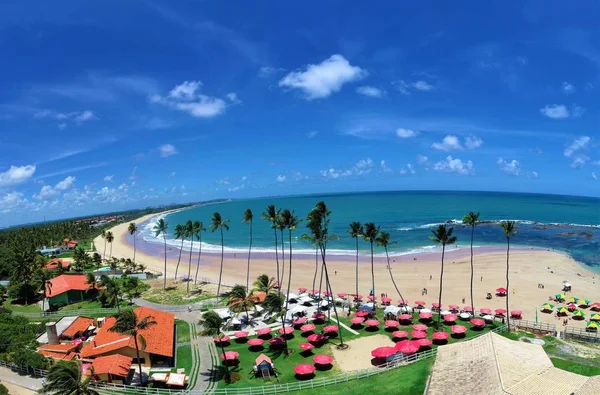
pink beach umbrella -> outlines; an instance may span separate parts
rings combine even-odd
[[[363,300],[363,295],[361,294],[354,294],[354,299],[357,300]]]
[[[432,317],[432,313],[428,312],[423,312],[419,314],[419,316],[420,318],[425,320],[427,319],[431,319]]]
[[[248,340],[247,344],[253,347],[256,347],[261,346],[264,344],[264,340],[256,338],[253,338]]]
[[[372,301],[376,301],[377,299],[377,297],[373,295],[369,295],[368,298],[368,300]]]
[[[471,312],[473,311],[473,307],[471,306],[466,306],[462,309],[467,312]]]
[[[415,304],[418,306],[425,306],[426,304],[426,302],[425,301],[417,300],[419,301],[415,301]]]
[[[234,335],[237,338],[244,338],[248,337],[249,333],[246,331],[237,331],[239,332],[235,332]]]
[[[483,314],[491,314],[491,310],[490,308],[486,308],[484,307],[485,308],[480,308],[480,313]]]
[[[420,347],[422,348],[426,347],[430,347],[432,345],[432,341],[433,340],[424,338],[425,339],[421,339],[417,340]]]
[[[412,331],[411,334],[411,338],[414,339],[422,339],[427,337],[427,333],[422,331]]]
[[[269,339],[268,342],[270,345],[275,346],[280,346],[284,344],[285,343],[283,339],[279,337],[274,337],[276,338]]]
[[[409,314],[402,314],[399,316],[399,320],[404,321],[408,321],[412,320],[412,316]]]
[[[495,309],[495,314],[500,315],[504,315],[506,314],[506,310],[504,309],[498,308],[500,309]]]
[[[363,317],[354,317],[349,321],[353,324],[351,325],[358,325],[362,324],[365,320],[365,318]]]
[[[440,332],[434,332],[432,336],[433,339],[436,340],[447,340],[449,335],[448,333],[443,331],[438,331]]]
[[[355,313],[356,318],[357,317],[365,317],[369,315],[368,311],[362,310]]]
[[[511,317],[514,318],[520,318],[522,315],[522,311],[518,310],[512,310],[511,313]]]
[[[316,326],[313,324],[305,324],[300,327],[300,330],[303,332],[311,332],[315,330]]]
[[[421,324],[416,324],[412,326],[413,329],[417,331],[426,331],[428,329],[427,325]]]
[[[298,346],[304,351],[308,351],[314,348],[314,346],[310,343],[300,343]]]
[[[347,294],[345,293],[338,293],[337,296],[341,298],[346,298]]]
[[[332,363],[334,359],[330,355],[322,354],[318,354],[313,357],[313,360],[315,364],[323,365],[327,365]]]
[[[328,325],[323,328],[323,331],[326,333],[334,333],[338,332],[339,329],[338,326],[334,325]]]
[[[457,315],[453,314],[448,314],[443,317],[443,318],[445,322],[455,322],[457,319]]]
[[[305,287],[299,287],[298,289],[300,293],[303,293],[307,291],[308,289]]]
[[[478,327],[485,326],[485,321],[481,319],[475,318],[473,319],[471,319],[470,322],[471,324]]]
[[[278,332],[283,335],[288,335],[294,332],[294,328],[290,326],[288,326],[284,328],[279,328]]]
[[[392,298],[388,297],[384,297],[381,299],[383,303],[390,303],[392,302]]]
[[[215,344],[216,343],[225,343],[230,341],[230,337],[226,335],[221,337],[217,336],[214,339]]]
[[[259,329],[255,332],[257,332],[257,334],[262,336],[271,333],[272,329],[273,328],[267,327]]]
[[[308,375],[313,374],[316,369],[314,365],[308,364],[298,364],[294,369],[295,374],[300,375]]]
[[[467,328],[461,325],[455,325],[451,327],[451,330],[453,334],[462,334],[466,333],[467,329]]]
[[[441,305],[437,302],[433,302],[432,305],[432,307],[437,308],[441,308]]]
[[[399,322],[394,320],[386,320],[384,323],[385,327],[388,328],[397,328],[399,326]]]
[[[326,316],[325,314],[321,313],[317,313],[313,314],[312,318],[316,320],[323,320]]]
[[[387,346],[383,346],[375,349],[371,351],[371,355],[376,358],[387,358],[397,353],[397,351],[395,347]]]
[[[307,322],[307,317],[301,317],[294,319],[293,322],[294,325],[299,325],[303,324]]]
[[[451,304],[448,306],[450,310],[458,310],[459,308],[459,306],[455,304]]]
[[[307,339],[312,343],[318,343],[324,340],[326,338],[321,334],[313,334],[307,337]]]
[[[395,338],[402,339],[408,337],[408,332],[406,331],[397,330],[399,331],[393,331],[392,336]]]
[[[396,351],[405,354],[412,354],[418,351],[420,347],[420,345],[418,341],[403,340],[397,343],[396,343],[395,347]]]
[[[234,351],[226,351],[225,353],[221,353],[220,356],[221,359],[232,360],[234,360],[238,358],[239,357],[239,353]]]
[[[381,325],[380,324],[380,322],[378,320],[374,319],[370,319],[365,321],[365,325],[370,326],[368,327],[373,327]]]

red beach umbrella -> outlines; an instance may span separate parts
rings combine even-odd
[[[419,300],[414,302],[416,303],[415,304],[419,306],[425,306],[426,304],[426,302]]]
[[[437,308],[441,308],[442,304],[441,306],[438,302],[433,302],[432,305],[432,307]]]
[[[315,365],[307,364],[299,364],[294,368],[294,372],[298,375],[308,375],[313,373],[317,369],[313,366]]]
[[[496,288],[496,293],[501,294],[505,294],[507,292],[506,288],[502,287],[501,287],[497,289]]]
[[[390,328],[397,328],[399,326],[399,322],[394,320],[386,320],[384,323],[385,327]]]
[[[408,336],[408,332],[399,330],[398,331],[394,331],[392,334],[394,338],[400,338],[398,339],[406,338]]]
[[[412,331],[411,334],[411,338],[414,339],[423,339],[427,337],[427,333],[422,331]]]
[[[480,311],[481,314],[491,314],[491,309],[489,308],[481,308]]]
[[[413,329],[417,331],[426,331],[428,329],[427,325],[421,324],[416,324],[412,326]]]
[[[448,314],[443,317],[444,321],[449,322],[455,322],[457,320],[457,316],[454,314]]]
[[[303,332],[311,332],[315,330],[316,326],[313,324],[305,324],[300,327],[300,330]]]
[[[385,346],[374,349],[374,350],[371,351],[371,355],[376,358],[386,358],[391,356],[395,354],[397,351],[395,347]]]
[[[459,308],[459,306],[455,304],[451,304],[447,307],[449,307],[449,309],[454,310],[458,310]]]
[[[471,306],[466,306],[462,309],[467,312],[471,312],[473,311],[473,307]]]
[[[333,333],[338,332],[339,329],[338,326],[334,325],[328,325],[323,328],[323,331],[326,333]]]
[[[399,317],[400,320],[403,321],[408,321],[412,320],[412,316],[409,314],[401,314]]]
[[[298,345],[303,351],[307,351],[312,349],[315,347],[312,344],[308,343],[301,343]]]
[[[278,332],[283,335],[283,334],[288,335],[294,332],[294,328],[290,326],[288,326],[284,328],[279,328]]]
[[[370,327],[374,327],[379,325],[381,323],[378,320],[374,319],[370,319],[365,321],[365,325],[369,326]]]
[[[390,303],[392,302],[392,298],[388,297],[384,297],[381,299],[383,303]]]
[[[299,287],[298,289],[300,293],[306,292],[308,289],[305,287]]]
[[[217,335],[214,339],[215,342],[217,343],[221,343],[221,342],[225,343],[229,341],[230,341],[230,337],[226,335],[220,338]]]
[[[377,297],[373,295],[369,295],[368,298],[368,300],[372,301],[376,301],[377,299]]]
[[[363,295],[361,294],[355,294],[354,297],[356,300],[361,300],[363,299]]]
[[[244,338],[248,337],[249,333],[246,331],[237,331],[239,332],[235,332],[234,335],[237,338]]]
[[[257,329],[257,334],[260,335],[265,335],[271,333],[272,329],[273,328],[267,327],[263,328],[262,328],[258,330]]]
[[[324,295],[329,296],[333,295],[332,294],[330,291],[326,291],[325,290]]]
[[[248,340],[247,344],[251,346],[262,346],[264,342],[264,340],[256,338],[253,338]]]
[[[279,346],[284,344],[284,340],[283,339],[279,337],[274,337],[276,338],[269,339],[268,342],[270,345],[275,346]]]
[[[294,319],[293,322],[294,325],[298,325],[306,323],[307,319],[307,317],[301,317]]]
[[[325,365],[331,364],[333,362],[334,358],[328,355],[324,354],[318,354],[313,357],[313,360],[316,364]]]
[[[422,319],[431,319],[432,317],[432,313],[428,312],[422,312],[424,313],[420,313],[419,316]]]
[[[522,315],[522,311],[518,310],[512,310],[511,313],[511,317],[521,317]]]
[[[353,317],[350,321],[353,325],[357,325],[362,324],[365,320],[365,318],[363,317]]]
[[[412,354],[418,351],[420,347],[419,343],[417,341],[403,340],[397,343],[396,343],[395,347],[396,351],[405,354]]]
[[[400,306],[406,306],[407,304],[406,300],[403,300],[402,299],[398,300],[399,307]]]
[[[438,331],[440,332],[434,332],[432,336],[433,339],[436,340],[444,340],[448,339],[449,334],[448,333],[443,331]]]
[[[467,330],[467,328],[461,325],[455,325],[451,327],[451,330],[453,334],[464,334]]]
[[[356,318],[357,317],[365,317],[369,315],[368,311],[362,310],[355,313]]]
[[[506,314],[506,310],[504,309],[498,308],[500,309],[495,309],[495,313],[498,315],[502,315]]]
[[[325,318],[326,316],[325,314],[321,313],[316,313],[314,314],[313,314],[312,318],[316,320],[321,320]]]
[[[470,320],[470,323],[475,326],[485,326],[485,321],[481,319],[475,318]]]
[[[314,289],[310,291],[311,293],[317,295],[315,294],[320,294],[320,290],[319,290]]]
[[[318,343],[324,340],[326,338],[321,334],[313,334],[307,337],[307,339],[312,343]]]
[[[430,347],[432,344],[432,340],[428,339],[424,338],[426,339],[421,339],[417,340],[418,343],[420,347]]]
[[[238,358],[239,357],[239,353],[234,351],[226,351],[225,353],[221,353],[220,356],[221,359],[234,360]]]
[[[338,293],[337,296],[341,298],[344,298],[348,295],[345,293]]]
[[[575,303],[571,303],[567,305],[567,308],[570,310],[574,310],[578,308],[578,307]]]

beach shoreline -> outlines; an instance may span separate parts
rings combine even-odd
[[[600,300],[600,292],[596,283],[598,275],[578,263],[565,253],[533,247],[511,247],[510,261],[511,265],[510,309],[523,310],[525,319],[534,320],[537,307],[547,301],[549,296],[561,292],[562,281],[569,281],[573,286],[574,295],[582,298]],[[441,254],[436,251],[416,254],[391,257],[390,262],[394,276],[405,298],[411,301],[423,299],[429,303],[437,299],[439,286],[440,260]],[[474,250],[475,281],[474,286],[475,307],[505,308],[505,299],[494,296],[492,300],[485,300],[487,292],[494,294],[496,288],[505,287],[506,261],[506,249],[499,247],[481,247]],[[446,251],[443,296],[443,304],[461,304],[463,297],[469,305],[470,253],[468,248]],[[327,265],[334,292],[355,293],[355,256],[327,255]],[[222,283],[226,285],[246,284],[247,253],[225,253],[224,258]],[[164,246],[156,243],[148,243],[138,236],[136,260],[155,272],[164,273]],[[293,266],[292,291],[302,286],[312,288],[315,271],[315,256],[294,255]],[[385,293],[398,300],[386,266],[386,258],[378,256],[374,260],[376,294]],[[113,256],[127,258],[133,256],[133,246],[127,231],[128,223],[115,226],[111,230],[115,237],[113,244]],[[251,254],[250,283],[262,272],[276,277],[274,253],[261,253]],[[221,254],[202,252],[198,277],[213,282],[217,282],[221,258]],[[359,293],[368,294],[371,288],[370,257],[360,256],[359,261]],[[195,274],[198,254],[192,253],[192,265],[189,267],[189,251],[182,251],[178,277],[186,276],[189,269],[193,279]],[[167,244],[167,283],[172,282],[179,255],[179,249]],[[540,321],[561,324],[555,316],[539,313]],[[143,216],[135,221],[138,225],[167,212]],[[103,239],[99,237],[94,240],[98,252],[103,252]],[[285,254],[286,274],[289,263],[287,248]],[[573,321],[569,325],[581,326],[581,321]],[[427,289],[427,295],[422,295],[423,289]],[[316,289],[319,279],[317,274]],[[543,288],[537,286],[544,283]],[[282,285],[287,286],[287,280]]]

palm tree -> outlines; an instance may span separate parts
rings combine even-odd
[[[218,314],[211,310],[203,314],[199,323],[199,324],[203,326],[203,329],[201,333],[204,336],[215,336],[221,339],[221,333],[222,319]],[[223,364],[226,371],[224,379],[227,383],[229,381],[230,375],[229,369],[226,362],[227,361],[227,357],[223,342],[219,342],[223,355],[224,359]]]
[[[211,221],[211,229],[210,227],[211,232],[215,232],[218,228],[220,230],[221,240],[221,258],[219,278],[218,283],[217,296],[217,302],[218,304],[220,293],[220,289],[222,278],[223,265],[224,255],[224,244],[223,229],[229,230],[229,219],[222,219],[220,213],[214,212]]]
[[[284,209],[280,216],[280,221],[284,228],[288,230],[289,254],[289,264],[287,289],[286,294],[285,311],[289,310],[288,309],[289,298],[292,275],[292,231],[295,230],[300,221],[289,209]],[[287,339],[284,335],[285,343],[285,349],[286,353],[288,352],[287,345]],[[286,320],[282,319],[282,326],[285,332],[285,321]],[[282,247],[283,245],[283,237],[282,239]]]
[[[112,257],[112,243],[114,240],[114,236],[112,232],[111,231],[107,231],[109,232],[106,232],[105,240],[110,244],[110,257]]]
[[[378,246],[383,246],[385,250],[387,261],[387,266],[390,276],[390,277],[395,289],[399,295],[402,301],[402,305],[406,305],[405,299],[403,297],[395,281],[394,277],[392,273],[390,260],[388,250],[388,245],[392,245],[397,243],[390,241],[390,233],[383,231],[381,231],[376,241]]]
[[[163,235],[164,243],[164,277],[163,290],[167,289],[166,288],[167,264],[167,256],[166,237],[168,228],[168,224],[161,218],[154,227],[153,230],[155,233],[155,237],[157,237],[161,234]]]
[[[138,340],[138,335],[140,342],[144,345],[145,341],[143,336],[139,332],[150,328],[156,324],[152,316],[141,317],[137,317],[134,311],[130,309],[127,309],[113,316],[116,320],[112,327],[109,328],[109,332],[113,332],[133,337],[139,369],[140,383],[143,383],[142,368],[140,358]]]
[[[250,267],[251,253],[253,238],[253,211],[249,208],[244,211],[242,218],[243,223],[249,224],[249,250],[248,255],[247,272],[246,289],[249,289],[249,281]]]
[[[277,219],[281,210],[276,210],[275,205],[268,205],[266,211],[262,213],[262,219],[266,221],[271,223],[271,227],[274,231],[275,241],[275,256],[276,260],[277,280],[277,285],[279,288],[281,284],[280,277],[280,271],[278,255],[278,247],[277,224]]]
[[[90,289],[91,293],[95,294],[97,290],[98,284],[98,283],[94,274],[90,272],[86,273],[86,279],[85,284],[86,284],[90,285]]]
[[[279,285],[280,290],[284,287],[283,283],[285,280],[285,254],[284,237],[285,223],[284,225],[283,220],[281,217],[281,213],[280,211],[276,221],[276,229],[280,231],[281,239],[282,256],[281,265],[281,281]]]
[[[135,264],[136,250],[136,235],[138,231],[138,228],[135,222],[131,222],[128,226],[128,233],[133,236],[134,251],[133,256],[133,261]]]
[[[198,238],[198,235],[200,227],[200,222],[195,220],[192,224],[190,221],[190,226],[187,230],[189,235],[191,239],[189,259],[188,269],[187,282],[187,294],[189,297],[189,287],[191,280],[191,267],[193,248],[194,238]]]
[[[44,303],[45,305],[46,294],[50,295],[52,288],[52,283],[51,281],[53,277],[51,271],[47,270],[38,270],[36,273],[36,279],[38,283],[39,281],[40,290],[43,294],[42,299],[42,313],[45,309]],[[59,267],[63,266],[59,262]]]
[[[355,291],[357,296],[359,293],[359,246],[358,241],[364,232],[360,222],[353,222],[349,224],[350,229],[348,231],[351,237],[355,239],[356,245],[356,264],[355,273],[356,277],[355,278],[356,286]]]
[[[374,253],[373,246],[377,238],[380,231],[380,226],[377,226],[372,222],[365,224],[362,236],[364,240],[370,243],[371,259],[371,267],[372,287],[373,301],[375,307],[376,305],[376,294],[375,290],[374,267]]]
[[[517,234],[516,228],[515,221],[501,221],[500,226],[504,232],[507,242],[507,250],[506,273],[506,306],[507,328],[510,333],[511,330],[509,316],[510,318],[509,307],[509,264],[510,242],[510,238]]]
[[[480,213],[475,214],[475,213],[471,211],[462,218],[462,223],[467,226],[471,227],[470,257],[470,267],[471,271],[470,280],[470,296],[472,311],[474,312],[475,310],[473,292],[474,271],[473,258],[474,257],[473,250],[474,233],[475,227],[479,222]]]
[[[316,280],[318,272],[319,264],[318,266],[319,260],[319,248],[316,243],[316,241],[312,234],[304,233],[301,237],[302,239],[307,241],[311,243],[311,244],[315,246],[315,269],[313,277],[312,288],[313,291],[315,288]]]
[[[275,287],[274,283],[275,279],[272,277],[270,277],[266,274],[262,274],[257,277],[256,281],[254,281],[253,285],[255,291],[264,292],[268,295]]]
[[[105,292],[107,296],[106,300],[111,304],[115,307],[115,305],[120,313],[120,305],[119,294],[121,290],[120,284],[116,279],[108,277],[107,275],[102,275],[100,278],[100,285],[104,287],[104,290],[101,292]]]
[[[202,251],[202,232],[206,230],[203,226],[203,222],[199,222],[199,226],[198,231],[196,234],[199,244],[199,252],[198,256],[197,265],[195,276],[194,285],[196,285],[197,281],[198,272],[199,270]]]
[[[82,377],[82,370],[78,362],[72,361],[65,361],[59,360],[50,367],[47,377],[47,382],[39,392],[59,395],[98,395],[99,393],[88,386],[93,375]]]
[[[229,299],[227,303],[230,310],[237,313],[244,312],[246,313],[247,323],[251,322],[250,321],[249,310],[255,307],[257,300],[256,296],[252,290],[248,291],[243,285],[237,284],[232,287],[232,288],[229,294]]]
[[[456,236],[452,236],[454,229],[453,227],[448,228],[446,224],[442,224],[432,231],[433,235],[434,236],[430,236],[430,241],[431,240],[438,244],[441,243],[442,245],[441,267],[440,282],[440,287],[438,301],[440,310],[438,314],[437,328],[439,329],[441,322],[441,308],[442,298],[443,284],[444,262],[445,249],[446,245],[450,245],[454,244],[457,240]]]
[[[107,244],[106,235],[106,231],[104,228],[101,233],[101,237],[104,239],[104,246],[103,259],[106,259],[106,242]]]
[[[186,223],[185,225],[177,224],[174,229],[174,236],[176,240],[181,238],[181,245],[179,250],[179,254],[178,261],[176,266],[175,275],[175,281],[177,281],[177,277],[178,269],[180,264],[183,248],[184,240],[188,237],[187,232],[188,228]],[[191,224],[190,220],[188,222]]]

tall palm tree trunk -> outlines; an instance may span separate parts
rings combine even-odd
[[[252,247],[253,239],[252,221],[250,221],[250,239],[248,256],[247,269],[247,275],[246,286],[247,292],[249,289],[249,281],[250,267],[251,255],[251,251]]]
[[[288,307],[291,281],[292,267],[292,244],[291,231],[288,231],[289,235],[289,261],[288,280],[286,296],[285,311],[286,312],[288,311]],[[285,326],[283,326],[284,328],[284,338],[285,342],[286,354],[290,352],[289,351],[287,347],[287,337],[285,334]],[[283,322],[283,317],[282,320]]]
[[[281,293],[281,289],[280,272],[280,268],[278,256],[278,241],[277,230],[278,229],[274,228],[275,240],[275,254],[276,262],[277,278],[278,292]]]
[[[285,258],[284,233],[282,229],[281,231],[281,240],[282,256],[281,275],[281,282],[280,287],[282,290],[284,286],[285,276]]]
[[[226,376],[224,377],[228,378],[230,374],[229,369],[227,365],[227,358],[226,351],[224,347],[224,345],[222,341],[219,341],[219,343],[221,346],[222,351],[223,355],[223,367],[224,365],[226,372]],[[219,335],[218,333],[219,340],[221,339],[220,333]]]
[[[474,274],[473,253],[473,249],[474,231],[475,227],[473,225],[472,228],[471,238],[470,253],[470,259],[471,259],[470,263],[471,267],[470,286],[470,297],[471,301],[472,313],[474,314],[475,310],[474,301],[473,290]]]
[[[182,240],[179,253],[178,261],[176,266],[175,277],[174,275],[175,282],[177,279],[178,269],[180,264],[183,248],[184,240],[182,236]]]
[[[136,236],[134,232],[133,236],[134,246],[133,258],[133,262],[135,265],[136,255]]]
[[[387,263],[387,265],[391,280],[395,289],[399,295],[402,301],[402,304],[406,304],[402,294],[399,289],[395,281],[394,277],[392,273],[390,261],[387,246],[384,247],[386,253]]]
[[[507,328],[509,332],[511,331],[510,322],[509,301],[509,293],[510,295],[509,288],[509,259],[510,243],[510,239],[511,238],[507,237],[507,254],[506,275],[506,312]]]
[[[189,297],[189,285],[191,281],[191,267],[193,248],[193,236],[192,236],[190,248],[189,261],[188,266],[187,285],[187,294]]]
[[[315,270],[313,278],[312,286],[312,290],[316,289],[315,288],[317,275],[318,273],[318,256],[319,250],[317,246],[315,253]]]
[[[359,252],[358,237],[356,237],[356,259],[355,278],[356,282],[355,283],[356,287],[355,290],[357,296],[359,293]]]
[[[166,236],[163,232],[164,246],[164,275],[163,290],[167,289],[166,288],[167,267],[167,251]]]
[[[104,242],[104,246],[103,259],[106,260],[106,246],[107,242],[105,238]]]
[[[196,268],[194,284],[196,287],[198,273],[199,271],[200,264],[201,258],[202,247],[201,232],[203,231],[200,231],[199,236],[199,251],[197,263],[197,268]]]
[[[223,229],[221,225],[220,229],[221,235],[221,246],[222,244],[221,252],[221,259],[219,276],[217,293],[216,297],[218,305],[219,300],[221,283],[222,279],[223,264],[224,256],[224,248]]]
[[[112,250],[113,242],[110,242],[110,256],[112,259]]]
[[[375,288],[374,269],[374,256],[373,245],[373,241],[370,242],[371,256],[371,270],[372,282],[373,300],[373,304],[375,308],[374,311],[376,308],[376,295]]]
[[[438,307],[438,316],[437,329],[439,329],[441,324],[441,310],[442,296],[443,284],[444,262],[445,248],[445,244],[442,244],[442,255],[441,264],[440,283],[440,287],[438,301],[439,306]]]
[[[133,335],[136,352],[137,361],[138,365],[140,380],[140,384],[144,383],[143,382],[142,373],[142,367],[140,359],[138,342],[137,339],[137,330]]]
[[[334,315],[335,315],[337,325],[339,329],[338,332],[340,340],[340,347],[344,347],[343,338],[342,332],[336,305],[335,301],[333,297],[333,290],[332,290],[329,276],[325,259],[325,246],[322,246],[321,249],[322,261],[323,269],[325,273],[326,287],[331,294],[332,295]]]

